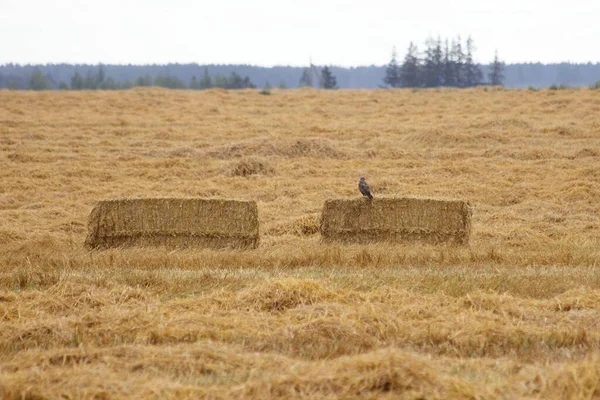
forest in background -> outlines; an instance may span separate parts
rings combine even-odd
[[[130,81],[133,85],[138,78],[148,76],[155,78],[162,75],[177,78],[189,87],[193,76],[201,79],[206,69],[211,76],[229,76],[234,72],[240,76],[247,77],[256,87],[263,88],[268,82],[272,87],[282,86],[293,88],[300,86],[300,80],[306,67],[286,66],[265,67],[246,65],[210,65],[188,64],[146,65],[109,65],[103,65],[106,77],[118,82]],[[530,86],[542,88],[554,85],[581,86],[588,86],[600,80],[600,63],[573,64],[569,63],[552,64],[530,63],[506,64],[504,68],[504,86],[510,88],[526,88]],[[100,65],[82,64],[65,64],[27,65],[7,64],[0,66],[0,88],[11,88],[11,82],[14,89],[25,89],[33,72],[38,68],[44,76],[49,77],[50,89],[58,89],[61,82],[70,85],[71,79],[77,71],[84,77],[89,72],[96,74]],[[340,88],[355,89],[374,89],[384,85],[383,80],[386,73],[386,66],[371,66],[347,67],[330,67]],[[489,65],[480,65],[483,75],[487,76],[489,72]]]

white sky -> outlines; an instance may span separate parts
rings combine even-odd
[[[507,62],[595,62],[600,61],[600,0],[575,0],[553,2],[549,0],[504,0],[500,1],[472,0],[387,1],[379,0],[244,0],[144,0],[0,0],[0,63],[99,63],[136,64],[180,62],[196,62],[200,64],[307,65],[311,57],[314,64],[328,64],[345,66],[382,65],[388,63],[393,45],[397,46],[401,59],[411,39],[421,46],[429,35],[447,37],[472,35],[476,46],[476,61],[484,63],[490,62],[497,47],[501,59]]]

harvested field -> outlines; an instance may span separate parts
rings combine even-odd
[[[91,212],[88,223],[88,235],[85,242],[86,247],[93,249],[136,246],[152,247],[163,246],[169,248],[205,247],[212,248],[257,248],[259,240],[259,226],[256,202],[218,199],[150,198],[148,199],[120,199],[100,201]]]
[[[0,91],[0,398],[393,398],[575,399],[600,397],[600,92],[587,90],[527,91],[494,89],[334,91],[273,90],[270,97],[254,91],[172,91],[149,88],[120,92],[34,92]],[[101,200],[118,198],[227,198],[256,203],[260,225],[260,248],[242,251],[216,249],[130,248],[89,251],[85,248],[90,210]],[[364,174],[377,200],[388,198],[446,198],[466,200],[473,208],[468,244],[409,242],[353,243],[321,242],[318,219],[326,199],[362,199],[356,184]]]
[[[433,243],[443,243],[468,244],[471,227],[471,208],[467,202],[456,200],[413,198],[380,198],[369,200],[360,198],[356,199],[331,199],[326,201],[324,205],[320,225],[320,231],[324,241],[337,241],[355,243],[384,242],[398,242],[419,241]]]

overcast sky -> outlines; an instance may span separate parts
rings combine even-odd
[[[339,0],[213,0],[143,0],[0,0],[0,63],[114,63],[125,64],[172,63],[279,65],[306,65],[312,57],[313,63],[347,66],[380,65],[388,62],[394,45],[402,58],[411,39],[421,46],[429,35],[447,37],[472,35],[477,47],[476,61],[484,63],[491,61],[496,48],[505,62],[600,62],[600,20],[600,0],[576,0],[552,2],[548,0],[505,0],[493,2],[481,0],[431,0],[427,1]]]

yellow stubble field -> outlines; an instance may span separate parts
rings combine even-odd
[[[120,92],[0,92],[0,397],[5,398],[396,398],[599,398],[600,389],[600,90],[529,91],[475,88],[467,90],[391,90],[357,91],[276,90],[269,96],[254,91],[174,91],[144,88]],[[260,220],[260,248],[248,251],[147,249],[85,250],[88,214],[98,200],[120,197],[219,197],[257,201]],[[433,245],[416,243],[351,245],[319,242],[318,219],[325,199],[358,197],[358,177],[365,175],[375,196],[413,196],[466,199],[473,207],[471,240],[469,246]]]

